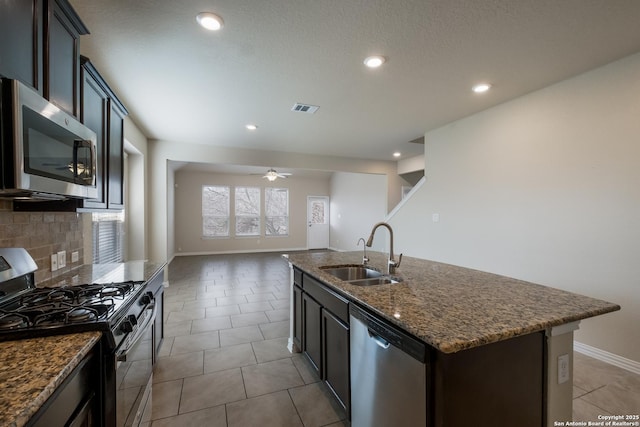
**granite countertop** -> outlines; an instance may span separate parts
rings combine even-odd
[[[619,305],[541,285],[476,270],[410,257],[404,257],[396,275],[403,281],[395,284],[368,286],[356,286],[338,279],[318,267],[326,265],[359,265],[362,261],[362,251],[346,252],[297,253],[285,255],[293,265],[325,283],[352,301],[366,308],[419,338],[429,345],[444,353],[451,353],[503,340],[579,320],[619,310]],[[387,255],[375,252],[367,252],[370,259],[369,265],[380,271],[385,271]]]
[[[0,426],[19,427],[25,425],[100,339],[101,332],[87,332],[76,334],[64,335],[5,342],[0,343],[0,397]]]

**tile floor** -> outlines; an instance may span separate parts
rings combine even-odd
[[[227,427],[348,426],[344,411],[337,405],[326,387],[314,374],[304,356],[289,353],[286,347],[289,330],[289,269],[278,253],[176,257],[169,267],[169,287],[165,289],[165,339],[154,375],[153,404],[151,427],[188,427],[213,426]],[[622,414],[638,414],[640,410],[640,376],[575,353],[574,420],[584,421],[597,420],[597,415]]]

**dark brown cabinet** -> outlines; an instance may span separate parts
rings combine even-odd
[[[5,0],[0,3],[0,76],[17,79],[42,93],[42,66],[43,0]]]
[[[106,91],[102,86],[96,71],[90,63],[83,63],[81,75],[82,79],[81,121],[96,133],[97,141],[97,159],[96,184],[98,196],[93,200],[84,203],[86,207],[89,202],[92,207],[106,209],[106,183],[105,179],[106,171],[106,141],[107,135],[106,120],[108,113],[108,105],[109,97]]]
[[[303,307],[303,331],[302,335],[303,347],[303,351],[312,363],[320,376],[322,378],[321,366],[322,339],[321,330],[321,306],[311,297],[307,293],[303,293],[302,297]]]
[[[122,209],[124,205],[123,180],[123,146],[124,138],[123,131],[124,121],[127,111],[114,94],[88,58],[82,57],[81,121],[97,134],[97,173],[96,184],[98,191],[98,198],[84,201],[84,208],[91,209]]]
[[[345,408],[350,407],[350,379],[349,356],[349,326],[333,315],[328,310],[322,309],[322,335],[323,351],[322,355],[324,379],[333,392]]]
[[[469,414],[473,414],[473,425],[480,427],[505,426],[507,425],[533,427],[541,427],[544,423],[544,375],[545,371],[544,354],[544,332],[538,332],[450,354],[436,352],[433,364],[433,406],[430,410],[434,427],[448,427],[469,426]]]
[[[79,81],[80,69],[80,35],[89,34],[87,29],[67,2],[59,0],[44,0],[45,9],[44,30],[44,96],[62,109],[75,116],[80,116],[79,103],[80,85]]]
[[[72,115],[79,116],[79,101],[80,85],[79,81],[80,57],[79,38],[89,32],[67,0],[7,0],[0,3],[0,76],[17,79],[34,88],[47,99]]]
[[[300,348],[310,361],[321,379],[323,379],[345,409],[349,412],[350,398],[349,333],[348,301],[312,277],[294,270],[293,302],[294,306],[293,335],[294,344]]]
[[[109,126],[107,170],[108,172],[108,190],[107,207],[110,209],[122,209],[124,206],[124,193],[123,189],[124,175],[124,167],[123,163],[124,159],[124,119],[127,113],[123,106],[116,99],[112,97],[109,102],[109,109],[108,120]]]

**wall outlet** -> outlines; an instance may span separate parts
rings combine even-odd
[[[51,257],[51,271],[53,272],[58,270],[58,258],[57,254],[52,254]]]
[[[57,253],[58,261],[58,268],[62,268],[66,266],[66,251],[60,251]]]
[[[562,384],[568,381],[570,376],[569,374],[570,370],[569,354],[563,354],[558,357],[558,384]]]
[[[74,263],[78,262],[79,260],[79,252],[77,251],[73,251],[71,255],[71,262]]]
[[[433,213],[432,216],[432,222],[439,222],[440,218],[440,217],[439,213]]]

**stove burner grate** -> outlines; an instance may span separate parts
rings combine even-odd
[[[25,327],[29,325],[29,317],[25,315],[18,313],[11,313],[0,310],[0,330],[7,330]]]

